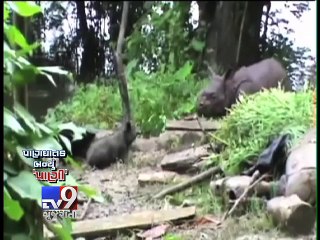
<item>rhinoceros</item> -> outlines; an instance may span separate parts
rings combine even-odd
[[[215,75],[212,83],[207,88],[202,91],[198,100],[197,113],[201,116],[208,118],[220,117],[226,115],[226,108],[230,108],[236,101],[241,93],[248,94],[253,94],[263,89],[268,89],[278,87],[279,83],[285,91],[292,91],[291,85],[286,73],[286,71],[279,61],[274,58],[268,58],[249,66],[244,66],[237,70],[229,69],[224,76]]]

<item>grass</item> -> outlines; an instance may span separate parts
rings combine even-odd
[[[217,143],[222,143],[225,147],[223,152],[219,155],[213,156],[212,161],[223,168],[226,172],[232,174],[240,172],[247,161],[256,159],[263,150],[276,138],[284,134],[289,134],[291,138],[288,143],[288,147],[293,146],[296,142],[312,125],[313,116],[312,91],[308,90],[303,92],[296,93],[292,92],[284,92],[280,89],[271,89],[252,95],[246,96],[239,102],[230,109],[230,114],[223,118],[221,127],[213,136],[213,141]]]
[[[151,74],[146,74],[142,72],[136,72],[129,77],[128,87],[131,103],[132,111],[136,122],[144,135],[157,135],[164,129],[167,119],[174,119],[191,113],[195,111],[195,105],[200,90],[209,82],[205,81],[199,81],[192,72],[192,66],[188,61],[182,68],[175,72],[159,72]],[[113,128],[116,122],[121,120],[122,114],[121,98],[120,97],[117,84],[104,85],[91,84],[87,85],[82,85],[78,86],[76,91],[71,99],[66,102],[63,102],[54,108],[48,111],[46,118],[46,122],[67,122],[71,121],[80,126],[91,125],[97,128]]]
[[[291,137],[287,147],[292,147],[312,125],[312,91],[298,92],[300,93],[284,92],[279,89],[273,89],[245,97],[231,108],[229,115],[222,119],[222,127],[214,134],[212,139],[216,142],[223,143],[225,147],[221,155],[214,155],[213,161],[223,167],[226,172],[230,174],[237,174],[241,169],[241,165],[249,159],[254,159],[265,149],[272,140],[282,134],[288,133]],[[268,238],[275,238],[284,237],[284,234],[274,227],[266,213],[265,206],[254,200],[246,210],[244,215],[240,216],[235,216],[228,218],[222,228],[215,229],[209,233],[210,239],[224,240],[235,239],[240,236],[248,235],[247,239],[251,239],[253,235],[264,235]],[[205,214],[212,214],[219,219],[226,210],[221,198],[212,194],[208,184],[202,184],[189,189],[184,192],[173,195],[171,202],[180,204],[184,201],[189,201],[195,203],[200,215]],[[199,239],[200,230],[185,231],[169,233],[184,240],[191,239]]]

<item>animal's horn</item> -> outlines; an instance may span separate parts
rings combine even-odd
[[[216,75],[212,68],[207,61],[204,61],[204,63],[207,67],[209,71],[212,76],[212,78],[216,78],[214,77],[218,75],[217,74]]]

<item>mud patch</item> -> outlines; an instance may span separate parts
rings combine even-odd
[[[81,182],[88,184],[94,188],[99,189],[106,200],[104,203],[98,203],[92,202],[87,212],[85,219],[91,219],[107,217],[113,215],[127,214],[144,209],[161,209],[161,201],[157,201],[151,200],[151,196],[158,191],[159,191],[164,187],[161,185],[149,185],[142,187],[138,185],[138,177],[139,173],[149,171],[154,168],[156,168],[156,161],[162,158],[164,152],[155,152],[151,154],[143,154],[143,158],[140,153],[134,153],[134,157],[132,161],[127,164],[118,163],[113,165],[109,168],[102,170],[98,170],[86,169],[80,176]],[[84,206],[80,206],[80,210],[82,210]]]

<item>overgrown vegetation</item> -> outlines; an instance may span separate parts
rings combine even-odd
[[[133,15],[129,14],[129,18],[137,19],[133,23],[129,23],[125,49],[127,63],[126,67],[129,83],[130,96],[134,111],[134,117],[144,135],[157,134],[163,129],[167,118],[176,118],[194,112],[197,94],[206,83],[198,79],[202,72],[203,60],[203,52],[205,48],[205,34],[199,33],[202,31],[198,21],[191,22],[190,2],[146,2],[140,6],[132,4],[132,8],[137,10]],[[104,74],[98,74],[95,82],[87,86],[79,85],[73,97],[67,102],[62,103],[50,110],[46,118],[46,122],[61,122],[72,121],[80,125],[92,125],[98,128],[113,128],[116,122],[121,119],[121,104],[117,86],[113,84],[118,79],[111,79],[114,69],[111,52],[108,46],[114,44],[112,39],[117,35],[117,31],[110,31],[116,21],[112,20],[109,31],[108,29],[93,28],[97,41],[105,41],[109,44],[100,44],[98,48],[104,48],[105,59],[100,59],[102,68],[98,71],[107,71],[107,80],[103,78]],[[288,21],[281,18],[278,11],[264,13],[270,15],[267,22],[263,22],[263,33],[261,37],[264,43],[264,48],[260,50],[263,57],[276,56],[282,60],[290,76],[297,70],[292,64],[298,64],[301,71],[305,68],[300,64],[306,60],[307,49],[302,48],[294,49],[293,42],[277,30],[280,25],[285,26],[288,35],[294,31],[287,27]],[[89,4],[86,8],[94,9],[101,14],[91,18],[101,23],[107,20],[101,17],[109,14],[109,10],[105,12],[101,10],[111,8],[115,11],[111,18],[119,17],[120,7],[118,10],[112,3],[109,7]],[[67,45],[74,40],[76,43],[80,39],[70,34],[75,32],[70,28],[71,33],[66,37],[63,32],[56,40],[61,45],[54,45],[63,53],[65,48],[75,52],[75,43],[72,47]],[[57,28],[62,25],[63,20],[66,16],[66,6],[62,5],[57,9],[58,3],[52,3],[46,7],[61,11],[61,16],[65,16],[57,21],[53,19],[49,21]],[[303,12],[308,10],[308,4],[303,3],[291,6],[298,19]],[[102,31],[109,32],[111,37],[109,40],[102,39]],[[303,83],[297,83],[296,75],[293,79],[294,85],[303,85]],[[266,34],[268,27],[275,27],[270,34]],[[68,8],[73,8],[76,6],[69,3]],[[63,35],[68,41],[61,39]],[[106,87],[100,83],[107,83]],[[47,19],[51,14],[49,10]],[[84,20],[91,22],[88,18]],[[107,66],[104,61],[108,61]]]
[[[198,94],[206,83],[205,81],[200,81],[194,71],[198,62],[192,59],[192,54],[203,50],[204,43],[191,38],[189,29],[192,25],[184,20],[189,19],[184,16],[191,4],[185,3],[160,2],[156,4],[151,4],[144,6],[148,10],[135,25],[135,29],[127,40],[127,54],[130,61],[127,65],[128,86],[133,110],[134,118],[144,135],[153,135],[158,134],[164,129],[167,119],[179,118],[190,113],[194,112]],[[114,81],[109,79],[107,86],[98,84],[103,81],[98,79],[93,85],[80,85],[71,99],[67,102],[61,103],[49,111],[46,117],[46,122],[61,122],[72,121],[80,125],[92,125],[98,128],[113,128],[116,122],[121,119],[121,103],[117,85],[113,85]]]
[[[127,39],[127,57],[129,61],[127,68],[128,82],[134,117],[144,135],[157,134],[163,130],[167,119],[180,118],[185,115],[193,113],[198,93],[208,83],[198,79],[201,56],[205,43],[196,38],[196,33],[192,31],[190,22],[186,21],[190,3],[155,2],[150,5],[146,14],[135,18],[140,19],[135,25]],[[4,191],[5,239],[27,237],[31,239],[42,239],[42,232],[36,229],[42,229],[42,221],[38,221],[41,213],[41,187],[44,183],[37,182],[31,172],[33,159],[24,158],[21,153],[23,148],[52,149],[62,149],[58,122],[73,122],[79,125],[92,125],[99,128],[113,128],[115,123],[121,119],[121,101],[117,84],[112,83],[114,79],[108,79],[108,85],[101,85],[101,79],[94,83],[78,86],[76,92],[68,102],[60,104],[48,112],[45,124],[38,123],[21,105],[15,104],[12,112],[4,107],[4,139],[5,143],[4,156]],[[285,93],[279,90],[271,90],[246,97],[232,108],[229,115],[222,120],[222,128],[213,136],[213,141],[227,145],[221,155],[213,157],[213,162],[222,166],[227,173],[238,173],[245,162],[253,160],[267,147],[268,143],[281,134],[290,133],[292,137],[291,146],[312,125],[312,94],[309,90],[298,93]],[[27,61],[28,53],[36,49],[40,44],[28,44],[22,33],[14,26],[7,23],[12,13],[9,9],[9,5],[5,3],[4,24],[7,41],[4,42],[5,91],[12,91],[12,86],[24,85],[35,79],[37,74],[44,74],[54,83],[53,79],[48,72],[67,74],[59,68],[36,67]],[[171,200],[181,204],[187,198],[196,199],[196,205],[201,207],[204,213],[210,212],[221,213],[221,202],[212,195],[208,186],[196,186],[191,191],[175,195]],[[269,46],[264,50],[287,61],[286,66],[290,70],[289,65],[294,62],[305,60],[303,56],[305,49],[292,50],[293,44],[288,39],[273,33],[268,42]],[[97,76],[106,69],[105,62],[109,62],[107,73],[112,71],[112,53],[104,48],[112,44],[112,39],[107,41],[99,37],[107,34],[97,27],[94,30],[98,44],[93,51],[87,48],[88,52],[93,52],[98,59],[99,64],[91,68],[83,65],[88,72],[92,71]],[[62,34],[56,39],[52,49],[53,55],[63,53],[61,58],[70,60],[67,54],[75,55],[76,50],[80,45],[80,36],[75,36],[83,30],[73,29],[69,37]],[[11,2],[10,5],[14,11],[23,16],[29,17],[42,11],[37,5],[19,2]],[[59,22],[53,25],[57,18],[47,19],[50,27],[55,26],[59,29],[68,12],[55,1],[51,5],[63,11],[63,15],[57,14]],[[268,228],[264,216],[258,214],[260,209],[253,209],[257,222],[257,232]],[[71,239],[70,232],[60,226],[55,229],[56,234],[65,239]],[[97,200],[96,191],[80,184],[79,189]],[[103,14],[96,14],[99,24],[108,11],[100,6],[104,3],[96,2],[95,7],[101,7]],[[68,176],[65,185],[78,185],[72,177]],[[172,235],[165,239],[179,239]],[[163,13],[155,11],[155,7],[159,8]],[[116,13],[116,2],[112,13]],[[21,49],[15,50],[16,44]],[[92,56],[85,57],[90,61]],[[118,34],[114,30],[113,37]],[[76,74],[81,71],[76,69]],[[263,53],[266,57],[269,53]],[[240,220],[248,220],[244,217]]]
[[[190,2],[170,2],[160,1],[158,2],[150,2],[148,5],[148,10],[139,20],[135,25],[135,29],[132,34],[128,37],[128,56],[130,60],[136,59],[139,64],[140,69],[146,69],[153,72],[159,70],[172,72],[176,71],[184,65],[186,61],[193,59],[194,64],[198,63],[195,58],[204,49],[205,43],[193,35],[193,27],[190,18]],[[198,67],[195,64],[195,69]]]
[[[33,116],[22,106],[18,102],[14,102],[12,112],[7,105],[4,108],[4,211],[4,222],[5,226],[4,239],[43,239],[43,223],[58,236],[62,239],[72,239],[70,232],[70,221],[66,219],[63,223],[53,224],[43,220],[42,214],[41,189],[42,185],[78,185],[80,191],[84,192],[99,201],[96,191],[90,187],[84,185],[78,184],[72,176],[67,175],[65,183],[50,183],[38,181],[32,173],[34,159],[25,157],[21,151],[25,149],[48,150],[62,150],[61,139],[58,133],[60,129],[37,122]],[[67,72],[62,70],[58,67],[37,67],[31,64],[27,59],[28,55],[34,51],[40,45],[37,43],[29,44],[17,26],[11,25],[10,17],[16,18],[18,14],[23,17],[29,17],[42,12],[41,8],[37,4],[26,2],[5,2],[4,21],[4,31],[5,35],[4,46],[4,89],[4,93],[11,93],[22,90],[18,88],[34,80],[38,74],[44,75],[55,84],[51,75],[52,72],[63,74],[67,74]],[[63,141],[68,146],[70,146],[70,142]]]
[[[300,138],[312,125],[313,113],[312,96],[312,91],[308,90],[298,93],[288,92],[284,92],[280,89],[271,89],[256,94],[243,97],[241,100],[230,109],[230,114],[223,119],[221,128],[213,135],[213,141],[225,145],[225,150],[220,154],[213,157],[213,161],[224,169],[227,173],[239,173],[245,163],[258,157],[271,141],[283,134],[290,134],[291,138],[289,143],[289,147],[295,144],[296,140]]]
[[[164,72],[160,71],[149,74],[139,71],[132,74],[128,86],[132,102],[133,112],[135,120],[141,128],[142,133],[147,134],[158,134],[165,126],[167,119],[179,118],[194,111],[198,93],[207,82],[197,80],[196,75],[191,73],[193,65],[187,61],[184,66],[177,71],[173,72],[169,71]],[[70,100],[66,103],[61,103],[47,114],[47,122],[65,121],[72,121],[80,125],[93,125],[100,128],[112,128],[117,120],[118,122],[121,117],[121,101],[117,85],[104,86],[92,84],[85,86],[81,85]]]

